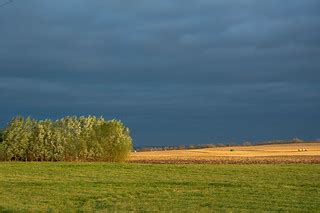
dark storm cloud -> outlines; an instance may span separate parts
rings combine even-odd
[[[190,1],[175,0],[151,1],[66,1],[62,2],[35,0],[17,1],[0,9],[0,80],[1,120],[8,120],[11,115],[23,113],[41,117],[56,117],[68,114],[93,114],[118,117],[129,123],[139,144],[192,143],[209,142],[214,138],[222,140],[264,139],[282,137],[317,137],[320,101],[320,88],[318,84],[320,80],[320,4],[318,0],[263,1],[208,1],[204,0]]]

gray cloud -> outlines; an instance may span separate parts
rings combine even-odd
[[[240,141],[244,139],[260,140],[268,138],[295,137],[318,138],[320,97],[320,88],[317,84],[320,80],[320,14],[320,2],[315,0],[301,1],[297,0],[260,2],[251,0],[241,1],[232,0],[224,1],[185,1],[179,0],[149,1],[72,1],[60,2],[32,0],[16,2],[0,9],[0,96],[1,102],[0,119],[3,124],[14,114],[28,114],[38,117],[56,117],[68,114],[92,114],[121,118],[131,126],[138,145],[147,144],[193,143],[210,142],[214,139]]]

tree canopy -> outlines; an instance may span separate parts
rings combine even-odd
[[[29,117],[25,118],[18,116],[12,119],[0,134],[0,160],[31,161],[98,161],[119,162],[127,159],[132,149],[132,141],[129,130],[120,120],[113,120],[105,121],[103,117],[97,118],[94,116],[83,116],[79,117],[73,116],[69,116],[53,121],[49,119],[41,120],[36,120]]]

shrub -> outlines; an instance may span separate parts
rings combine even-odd
[[[297,138],[293,138],[292,141],[294,143],[304,142],[304,140]]]
[[[195,149],[197,147],[194,145],[190,145],[189,144],[188,149]]]
[[[94,137],[97,143],[101,146],[102,150],[102,154],[100,160],[116,162],[123,161],[127,159],[132,149],[132,140],[130,136],[129,129],[125,127],[121,121],[111,120],[101,125],[96,127],[94,132],[95,136]]]
[[[245,146],[251,146],[253,144],[249,141],[245,141],[245,143],[244,141],[242,145]]]

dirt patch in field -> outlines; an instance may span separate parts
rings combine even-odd
[[[290,163],[306,163],[320,164],[320,143],[294,143],[292,144],[280,144],[270,145],[248,146],[221,147],[217,148],[211,148],[188,150],[152,151],[132,153],[129,162],[134,163],[179,163],[183,164],[194,163],[231,164],[267,164]]]

